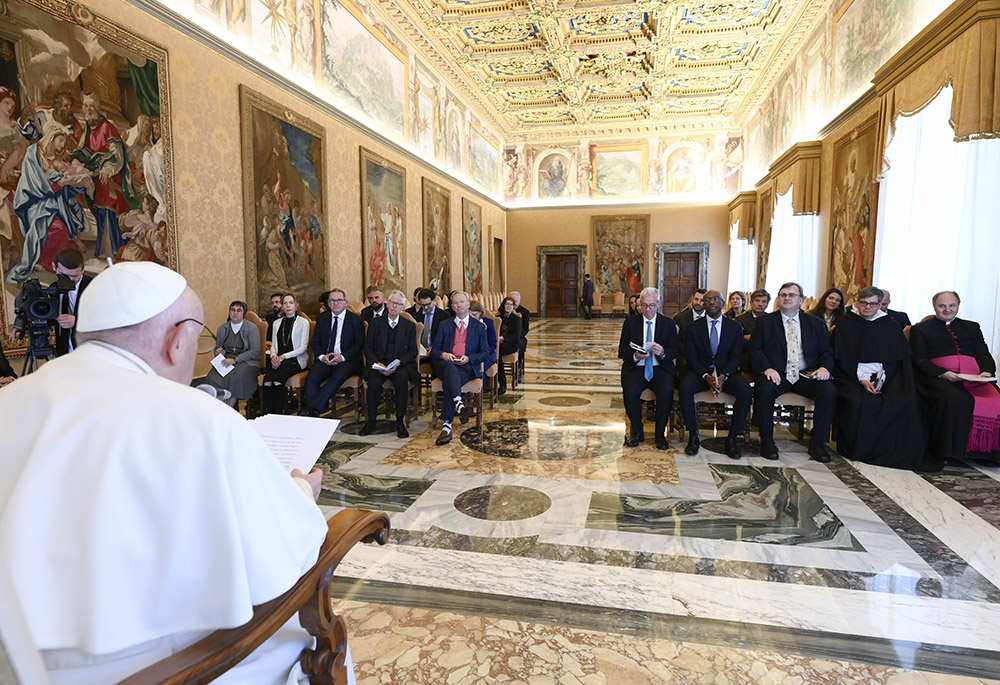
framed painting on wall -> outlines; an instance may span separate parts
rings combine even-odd
[[[463,249],[463,289],[472,294],[482,291],[482,207],[466,198],[462,198]]]
[[[594,171],[592,179],[593,187],[593,198],[631,198],[644,196],[646,192],[647,146],[642,145],[591,146],[591,164]]]
[[[242,85],[240,91],[244,202],[245,245],[247,272],[247,300],[252,310],[269,311],[269,294],[276,291],[295,294],[303,314],[313,317],[318,313],[318,298],[325,290],[327,267],[323,188],[325,173],[323,164],[324,132],[322,127]]]
[[[438,294],[447,294],[451,288],[450,272],[451,264],[449,257],[450,252],[451,192],[433,181],[423,177],[423,231],[424,253],[424,283]]]
[[[64,248],[77,248],[83,253],[85,274],[94,275],[106,268],[108,261],[153,261],[177,270],[178,263],[167,51],[76,2],[57,0],[9,0],[0,3],[0,160],[0,264],[3,276],[0,298],[0,338],[10,356],[20,356],[28,343],[9,338],[15,320],[14,301],[26,281],[37,279],[43,287],[55,282],[55,256]]]
[[[364,264],[364,286],[376,285],[385,291],[397,289],[405,293],[405,168],[361,146],[360,153],[361,204],[362,241]]]
[[[621,291],[627,297],[640,291],[645,286],[645,272],[649,234],[650,215],[591,216],[594,251],[594,268],[596,288],[599,294],[611,294]]]
[[[873,163],[872,152],[876,145],[878,118],[877,113],[837,141],[834,146],[833,163],[832,216],[830,279],[833,285],[842,289],[848,302],[852,301],[860,290],[873,282],[875,238],[879,185],[873,178]]]

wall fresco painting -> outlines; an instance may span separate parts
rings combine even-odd
[[[594,170],[593,181],[593,198],[625,198],[640,197],[645,194],[645,178],[647,149],[645,145],[640,147],[624,146],[591,146],[591,163]]]
[[[349,0],[325,0],[322,4],[322,52],[321,87],[332,95],[336,100],[363,117],[378,123],[380,127],[399,136],[404,137],[406,119],[407,57],[398,47],[366,24],[359,8]]]
[[[471,174],[474,180],[487,190],[491,192],[496,192],[499,163],[499,149],[488,141],[484,136],[481,128],[474,121],[471,126],[470,150],[471,154],[470,165]]]

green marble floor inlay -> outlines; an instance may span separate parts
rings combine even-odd
[[[864,548],[794,468],[758,467],[738,465],[709,465],[721,497],[718,501],[601,493],[592,494],[586,527],[623,532],[799,546],[863,552]]]

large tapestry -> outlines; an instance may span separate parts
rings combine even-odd
[[[241,122],[244,168],[244,212],[248,299],[252,310],[269,310],[269,297],[272,292],[293,293],[299,301],[302,313],[314,316],[318,311],[318,297],[325,291],[326,263],[323,187],[323,170],[324,131],[320,126],[241,85]]]
[[[612,294],[619,291],[625,293],[626,297],[639,292],[644,286],[646,260],[649,237],[649,215],[627,215],[623,216],[595,216],[591,218],[593,233],[595,279],[597,291],[602,294]]]
[[[463,244],[463,287],[469,294],[482,292],[482,207],[463,197],[462,202]]]
[[[59,0],[10,0],[0,3],[0,257],[4,288],[0,301],[0,327],[5,347],[19,353],[26,343],[8,338],[15,318],[14,301],[25,280],[38,279],[43,286],[55,281],[54,259],[60,250],[74,246],[85,255],[85,272],[94,275],[113,261],[154,261],[177,269],[176,237],[166,51],[74,2]]]
[[[758,227],[756,237],[758,256],[758,271],[756,288],[763,289],[765,285],[769,260],[769,253],[773,215],[773,194],[770,188],[761,193],[758,199]]]
[[[450,210],[451,192],[433,181],[423,177],[423,231],[424,253],[424,283],[438,294],[446,294],[451,290],[450,271]]]
[[[872,153],[876,146],[878,116],[874,115],[835,143],[833,161],[832,238],[830,271],[832,283],[843,290],[848,302],[852,301],[859,291],[873,282],[876,218],[879,184],[874,181]]]
[[[362,147],[360,153],[361,202],[364,260],[364,286],[377,285],[385,292],[396,289],[405,293],[405,169]]]

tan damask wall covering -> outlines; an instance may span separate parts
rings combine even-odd
[[[462,197],[469,197],[483,206],[484,235],[506,238],[505,210],[482,197],[472,194],[443,176],[398,154],[373,139],[294,98],[286,92],[121,0],[90,0],[88,7],[164,47],[169,52],[169,83],[172,107],[176,183],[179,269],[204,302],[206,323],[213,330],[226,319],[229,301],[246,297],[245,277],[239,99],[239,84],[244,84],[326,127],[326,223],[329,235],[327,285],[346,289],[351,300],[360,300],[363,294],[360,216],[359,146],[364,146],[406,167],[406,225],[416,228],[407,232],[407,297],[422,283],[421,178],[425,176],[452,191],[452,200],[458,207]],[[453,211],[450,252],[461,256],[461,216]],[[452,283],[461,283],[461,259],[452,261]],[[490,260],[484,254],[484,271],[488,271]],[[484,282],[490,282],[488,273],[484,273]]]
[[[729,249],[728,240],[729,212],[727,204],[697,205],[648,205],[644,204],[601,209],[591,207],[550,209],[511,209],[506,216],[509,235],[517,237],[507,247],[510,289],[520,289],[523,303],[533,312],[538,310],[538,272],[536,248],[541,245],[587,245],[589,263],[585,268],[593,274],[595,249],[592,238],[591,216],[650,214],[649,242],[642,286],[655,286],[654,244],[659,243],[709,242],[708,286],[722,290],[726,288],[729,268]]]

